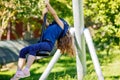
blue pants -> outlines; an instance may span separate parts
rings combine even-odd
[[[51,51],[53,47],[50,45],[50,42],[41,42],[39,43],[33,44],[22,49],[21,50],[19,56],[21,58],[26,58],[26,54],[30,54],[31,55],[36,56],[36,52],[39,51]]]

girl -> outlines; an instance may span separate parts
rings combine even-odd
[[[43,41],[36,44],[31,45],[26,47],[22,49],[21,50],[19,56],[17,70],[15,74],[11,80],[17,80],[21,78],[24,78],[30,76],[30,68],[35,59],[36,53],[38,51],[45,50],[50,52],[53,48],[56,41],[57,39],[57,49],[58,47],[61,51],[61,53],[67,53],[71,55],[74,55],[75,53],[75,51],[73,41],[72,35],[70,33],[68,29],[68,25],[66,21],[62,19],[60,19],[57,15],[55,11],[52,7],[49,2],[49,0],[45,0],[45,3],[46,7],[43,11],[43,16],[49,11],[53,17],[54,18],[54,22],[53,20],[52,24],[48,25],[47,29],[44,31],[43,36]],[[26,60],[26,54],[29,54],[27,59],[27,63]],[[25,66],[25,67],[23,70],[24,64]],[[26,66],[25,63],[25,61],[26,62]]]

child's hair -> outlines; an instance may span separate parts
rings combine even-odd
[[[60,49],[62,54],[66,53],[73,56],[75,55],[75,50],[74,41],[73,37],[69,31],[69,29],[65,36],[59,39],[58,38],[57,44],[57,48]]]

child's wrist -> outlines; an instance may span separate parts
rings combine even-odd
[[[46,7],[47,9],[50,5],[50,3],[46,3]]]

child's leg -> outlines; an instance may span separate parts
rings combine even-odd
[[[30,68],[33,63],[35,59],[35,56],[31,55],[29,55],[27,60],[26,67],[29,68]]]
[[[23,69],[24,77],[26,77],[30,76],[30,68],[34,61],[35,60],[35,56],[31,55],[29,55],[27,60],[26,67]]]
[[[25,64],[26,60],[26,55],[29,51],[29,47],[24,47],[26,48],[21,49],[19,56],[17,68],[17,70],[15,74],[11,79],[12,80],[16,80],[24,76],[24,72],[23,74],[22,70]]]
[[[40,43],[34,44],[30,46],[29,47],[29,54],[26,65],[25,69],[23,71],[26,75],[29,74],[29,70],[35,59],[36,53],[38,51],[42,50],[46,50],[51,51],[52,49],[49,44],[48,42],[44,42]]]
[[[52,49],[52,48],[49,44],[48,42],[41,42],[43,43],[34,44],[30,46],[23,48],[20,52],[18,63],[18,70],[19,70],[21,71],[19,72],[20,71],[17,72],[21,74],[20,75],[19,77],[22,78],[30,76],[29,68],[30,68],[34,61],[35,60],[36,52],[42,50],[51,51]],[[22,71],[21,70],[22,70],[26,60],[26,55],[28,52],[29,54],[26,65],[25,69]],[[14,79],[14,77],[10,80],[13,80],[17,78],[16,75]]]
[[[49,43],[50,42],[43,42],[35,44],[34,44],[30,46],[29,47],[29,54],[26,65],[27,68],[30,68],[35,59],[36,53],[38,51],[42,51],[43,50],[47,51],[51,51],[52,49]]]
[[[25,64],[26,60],[26,55],[29,51],[29,47],[29,46],[22,49],[21,50],[19,56],[17,69],[18,71],[22,70]]]
[[[36,59],[34,58],[35,56],[30,55],[28,56],[27,63],[25,69],[22,68],[24,67],[26,60],[25,58],[19,58],[19,60],[18,60],[18,67],[17,68],[16,74],[14,75],[13,78],[11,78],[11,80],[17,80],[21,78],[24,78],[30,76],[30,72],[29,72],[29,69],[32,64],[34,61]],[[23,70],[22,69],[23,69]]]
[[[18,62],[17,71],[21,71],[23,68],[25,64],[26,60],[25,58],[19,58]]]

